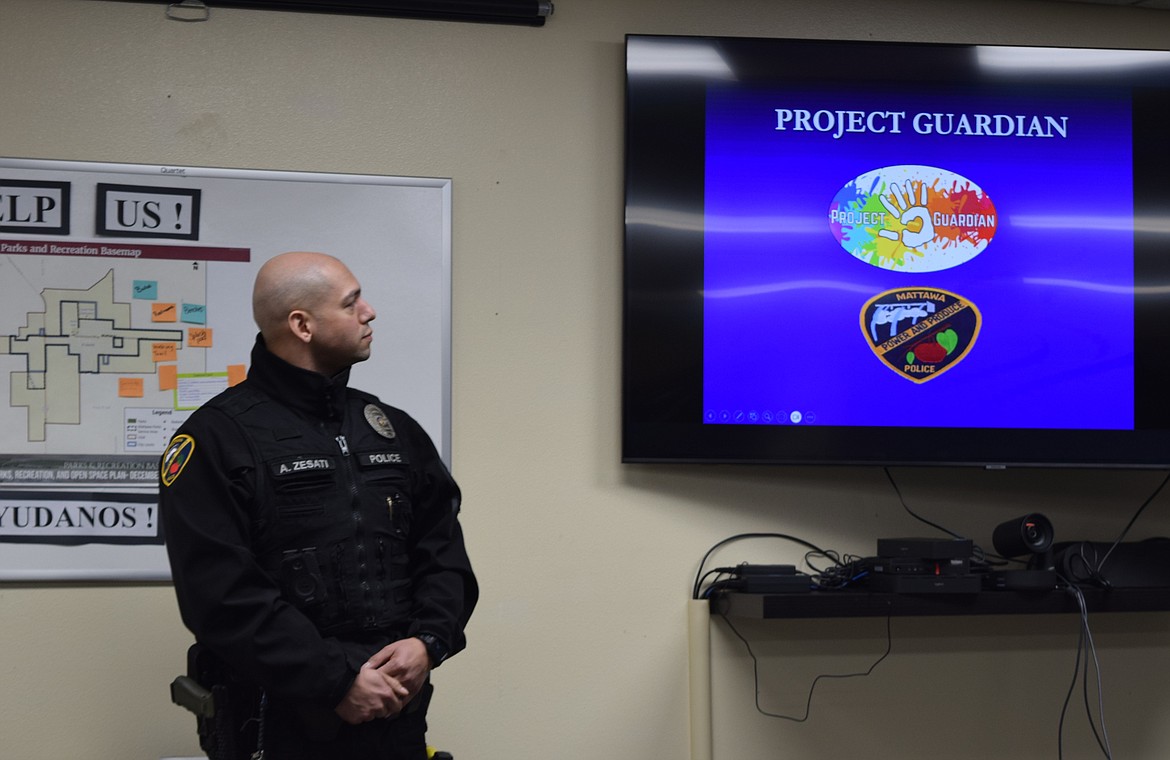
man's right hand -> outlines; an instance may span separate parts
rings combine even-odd
[[[395,678],[373,667],[368,663],[363,665],[345,697],[335,708],[335,712],[347,723],[356,725],[373,719],[390,717],[400,712],[409,699],[409,691]]]

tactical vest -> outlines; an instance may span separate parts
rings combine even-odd
[[[412,514],[412,478],[410,453],[376,399],[352,390],[346,396],[345,413],[339,432],[328,430],[323,423],[305,419],[260,391],[246,386],[217,402],[243,430],[257,462],[254,477],[253,549],[261,565],[280,586],[283,598],[305,613],[324,635],[382,632],[403,635],[411,604],[408,568],[408,543]]]

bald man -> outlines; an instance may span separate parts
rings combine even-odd
[[[181,616],[197,640],[189,659],[195,676],[216,693],[217,718],[200,724],[201,745],[212,760],[245,760],[258,751],[277,760],[424,760],[430,670],[465,647],[464,629],[479,595],[458,522],[460,492],[423,429],[404,412],[348,385],[349,367],[370,357],[375,314],[351,271],[338,259],[321,253],[291,252],[269,259],[258,272],[253,293],[253,316],[260,330],[246,380],[198,408],[174,436],[161,462],[160,510]]]

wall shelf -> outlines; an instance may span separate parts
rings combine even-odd
[[[773,594],[754,594],[726,591],[713,592],[709,601],[710,613],[733,617],[760,619],[832,618],[851,617],[971,615],[1075,613],[1079,610],[1076,600],[1066,591],[1029,592],[1017,591],[986,591],[970,594],[912,594],[869,592],[862,589],[818,592]],[[1091,612],[1170,611],[1170,587],[1144,588],[1084,589],[1086,607]]]

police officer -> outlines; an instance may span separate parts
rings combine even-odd
[[[195,411],[172,440],[161,462],[160,511],[182,620],[194,634],[202,662],[214,661],[224,712],[230,709],[227,744],[245,758],[258,751],[271,760],[314,759],[424,760],[429,671],[465,646],[464,628],[479,595],[457,518],[461,494],[423,429],[405,413],[347,385],[350,366],[370,357],[374,310],[363,297],[358,281],[341,261],[321,253],[293,252],[279,255],[262,265],[253,288],[253,315],[260,329],[246,379]]]

